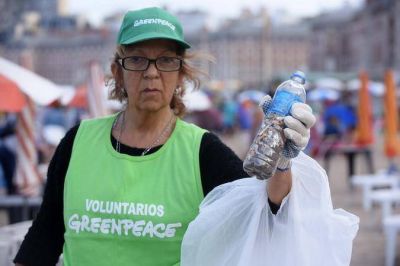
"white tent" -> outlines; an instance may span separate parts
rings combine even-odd
[[[29,196],[35,196],[40,194],[43,177],[39,174],[37,166],[37,152],[35,146],[35,125],[36,105],[48,105],[57,100],[63,95],[63,89],[52,82],[21,66],[0,57],[0,77],[5,82],[0,89],[9,94],[1,95],[8,99],[12,99],[12,94],[19,93],[19,100],[24,99],[18,104],[14,101],[6,107],[15,111],[18,110],[16,130],[16,135],[18,144],[17,155],[16,182],[20,193]],[[19,105],[12,108],[12,105]]]
[[[58,99],[63,95],[63,91],[61,87],[50,81],[25,68],[5,59],[0,57],[0,74],[17,85],[19,89],[33,100],[36,104],[43,105],[47,105]]]

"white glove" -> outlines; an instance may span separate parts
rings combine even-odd
[[[304,103],[293,103],[290,113],[291,115],[284,118],[285,125],[288,127],[284,129],[284,133],[286,138],[292,140],[295,145],[302,150],[307,146],[310,136],[310,129],[314,124],[316,120],[315,116],[312,114],[312,110],[310,106]]]
[[[278,163],[278,170],[286,170],[290,168],[290,159],[296,157],[299,153],[302,150],[306,147],[309,141],[310,137],[310,129],[314,124],[316,120],[315,116],[312,114],[312,110],[310,106],[304,103],[294,103],[291,108],[290,114],[284,118],[284,122],[287,127],[284,130],[284,134],[287,139],[285,144],[285,148],[282,156]]]

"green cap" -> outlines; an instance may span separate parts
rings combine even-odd
[[[182,26],[177,18],[163,9],[156,7],[151,7],[127,12],[124,17],[120,30],[119,30],[117,42],[122,45],[128,45],[151,39],[167,39],[175,41],[184,48],[190,48],[190,45],[184,41]]]

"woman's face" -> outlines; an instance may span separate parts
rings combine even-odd
[[[168,72],[163,72],[158,70],[154,63],[150,63],[148,69],[143,71],[131,71],[123,69],[122,72],[123,85],[128,95],[128,107],[133,108],[139,111],[152,112],[157,112],[165,108],[169,108],[175,89],[181,84],[181,79],[180,71]],[[142,42],[128,48],[124,57],[137,56],[145,57],[151,59],[156,59],[160,57],[177,57],[177,45],[174,41],[156,39]]]

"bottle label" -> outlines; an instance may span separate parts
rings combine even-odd
[[[281,90],[276,93],[269,109],[269,113],[279,114],[278,115],[284,116],[289,115],[292,104],[296,102],[302,102],[301,98],[299,96],[292,93],[285,91]]]

